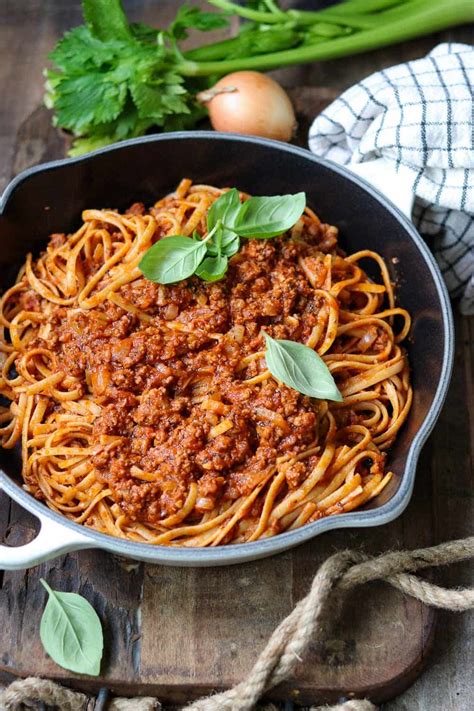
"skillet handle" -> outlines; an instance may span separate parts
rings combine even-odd
[[[414,197],[412,189],[412,180],[407,176],[403,177],[401,173],[395,171],[391,164],[382,158],[362,163],[347,164],[345,167],[368,182],[373,186],[387,198],[407,217],[411,220]]]
[[[0,570],[23,570],[37,565],[43,562],[72,551],[93,547],[91,541],[84,535],[54,521],[40,513],[35,514],[41,522],[41,528],[36,537],[27,544],[14,547],[0,544]]]

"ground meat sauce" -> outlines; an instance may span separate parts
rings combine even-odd
[[[324,280],[324,253],[335,250],[335,229],[311,224],[303,240],[290,241],[286,237],[269,240],[245,240],[239,253],[232,258],[225,280],[211,284],[194,277],[175,285],[165,286],[140,278],[121,288],[118,295],[152,319],[146,321],[110,303],[85,311],[56,307],[49,347],[56,353],[58,365],[74,375],[102,410],[93,425],[94,465],[98,478],[109,486],[112,496],[129,520],[153,524],[181,510],[191,481],[198,484],[197,511],[205,512],[223,500],[231,500],[251,492],[277,456],[298,454],[314,441],[319,404],[270,378],[255,389],[244,382],[260,372],[263,364],[256,359],[243,369],[237,370],[244,356],[264,350],[262,327],[273,337],[305,342],[317,322],[321,305],[297,260],[311,249],[312,270]],[[286,474],[289,489],[297,488],[317,461],[313,456],[290,467]],[[212,409],[204,409],[195,397],[199,382],[210,384]],[[212,429],[224,417],[233,425],[223,433],[211,437]],[[134,468],[152,475],[152,481],[144,481],[133,476]],[[136,203],[129,212],[138,215],[146,213],[143,205]],[[95,271],[92,259],[87,266],[90,275]],[[30,300],[24,308],[35,309],[35,302]],[[55,243],[61,244],[62,235],[54,235]]]
[[[70,519],[109,534],[154,544],[208,546],[257,540],[335,514],[354,510],[380,493],[397,473],[385,470],[385,458],[409,412],[413,394],[403,342],[410,330],[410,313],[396,306],[390,275],[382,257],[369,249],[345,257],[337,245],[337,228],[322,224],[309,207],[288,233],[279,238],[242,240],[224,279],[210,284],[195,277],[167,286],[148,281],[140,272],[139,263],[150,246],[169,234],[205,235],[208,209],[223,190],[183,179],[175,191],[149,209],[137,202],[125,214],[109,209],[85,209],[79,229],[70,235],[54,234],[39,257],[28,256],[16,283],[0,298],[0,391],[12,404],[1,409],[1,445],[8,450],[20,446],[24,488]],[[266,369],[264,332],[275,338],[305,343],[324,355],[344,402],[311,399],[278,382]],[[363,271],[366,260],[380,277],[375,282]]]

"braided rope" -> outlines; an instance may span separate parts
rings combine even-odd
[[[0,707],[1,711],[14,711],[22,709],[30,700],[39,700],[48,705],[53,706],[57,706],[63,711],[84,711],[87,709],[88,697],[84,694],[72,691],[55,683],[48,680],[34,677],[30,677],[23,680],[17,680],[10,684],[8,688],[3,691],[0,697]]]
[[[474,589],[448,590],[416,577],[413,573],[425,568],[458,562],[474,557],[474,537],[413,551],[391,552],[374,558],[350,550],[337,553],[325,561],[316,573],[309,592],[275,630],[247,677],[232,689],[191,703],[182,711],[251,711],[264,692],[289,677],[299,663],[313,637],[323,629],[327,622],[335,619],[344,594],[353,587],[375,580],[383,580],[427,605],[454,611],[463,611],[474,607]],[[56,705],[63,711],[90,711],[90,698],[43,679],[30,678],[15,681],[0,694],[0,711],[20,711],[32,698],[50,705]],[[161,707],[156,699],[135,698],[131,699],[115,699],[109,707],[116,711],[150,711]],[[369,700],[351,700],[331,707],[323,706],[313,707],[311,711],[372,711],[376,708]]]

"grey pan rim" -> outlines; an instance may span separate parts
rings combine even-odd
[[[95,151],[80,157],[54,161],[27,169],[14,178],[5,190],[0,201],[0,215],[15,190],[32,175],[53,170],[61,166],[93,160],[97,155],[116,152],[133,145],[175,140],[198,140],[202,138],[219,141],[229,140],[248,145],[267,145],[289,154],[295,154],[307,160],[321,165],[364,189],[398,220],[416,245],[431,273],[440,298],[444,331],[444,345],[441,375],[431,406],[422,424],[410,445],[400,487],[389,501],[376,509],[365,511],[357,511],[326,518],[306,525],[294,531],[281,533],[274,537],[249,543],[221,546],[210,549],[205,548],[187,549],[127,541],[107,535],[72,522],[36,500],[8,477],[4,472],[0,471],[1,486],[15,501],[33,514],[41,514],[70,530],[81,534],[90,540],[90,548],[98,548],[129,558],[157,564],[190,567],[229,565],[254,560],[282,552],[309,540],[322,533],[337,529],[378,526],[391,522],[404,511],[412,496],[418,459],[423,446],[435,424],[445,400],[452,372],[454,355],[454,331],[452,311],[448,293],[439,269],[429,249],[412,224],[395,205],[364,180],[343,167],[315,156],[306,149],[272,140],[231,133],[218,133],[211,131],[184,131],[171,133],[151,135],[118,143]]]

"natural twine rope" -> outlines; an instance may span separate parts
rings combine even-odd
[[[264,692],[290,676],[316,634],[325,628],[328,620],[333,621],[345,592],[356,586],[374,580],[384,580],[398,589],[430,606],[456,611],[463,611],[474,607],[474,589],[448,590],[416,577],[412,573],[425,568],[457,562],[474,557],[474,537],[413,551],[394,552],[372,557],[353,551],[345,551],[335,554],[323,563],[314,578],[309,593],[277,627],[247,677],[232,689],[191,703],[182,711],[251,711]],[[0,711],[20,711],[32,698],[57,707],[64,711],[92,711],[93,703],[89,697],[62,687],[48,680],[30,678],[14,682],[0,694]],[[155,698],[113,699],[108,708],[112,711],[150,711],[161,707]],[[330,707],[314,707],[311,711],[371,711],[376,708],[368,700],[352,700]]]

